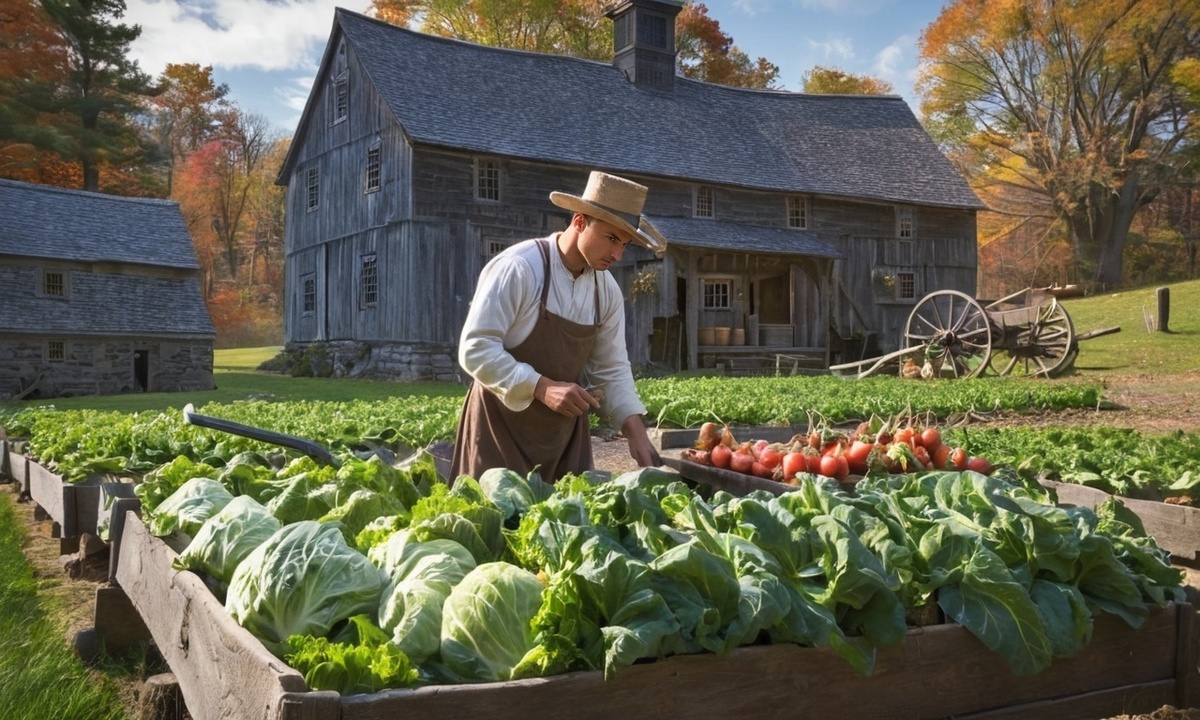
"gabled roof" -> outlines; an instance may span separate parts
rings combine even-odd
[[[188,269],[200,269],[178,204],[174,201],[122,197],[0,179],[0,254],[91,262],[114,262]]]
[[[639,88],[610,63],[489,47],[421,34],[338,8],[330,47],[342,32],[374,86],[413,142],[473,152],[746,188],[968,209],[985,207],[924,130],[904,100],[896,96],[840,96],[739,89],[676,77],[673,92]],[[296,135],[300,139],[314,109],[311,99]],[[279,179],[287,183],[294,157],[290,154]],[[327,47],[322,74],[331,59]]]
[[[719,250],[728,250],[733,244],[740,252],[756,252],[779,255],[792,255],[838,259],[844,257],[842,253],[810,234],[800,230],[752,225],[705,219],[652,216],[647,217],[670,240],[672,245]]]

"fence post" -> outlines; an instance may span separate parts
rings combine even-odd
[[[1169,287],[1161,287],[1156,290],[1158,321],[1157,328],[1159,332],[1169,332],[1169,320],[1170,308]]]

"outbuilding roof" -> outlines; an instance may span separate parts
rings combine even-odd
[[[905,101],[897,96],[820,95],[735,88],[676,77],[673,91],[639,88],[612,64],[562,56],[496,48],[422,34],[338,8],[323,68],[328,65],[339,30],[362,64],[372,84],[413,142],[473,152],[746,188],[954,208],[984,209],[978,198],[925,131]],[[310,99],[296,137],[301,137],[315,109]],[[288,157],[279,180],[287,183],[294,157]]]
[[[199,270],[193,246],[178,205],[175,201],[124,197],[0,179],[0,254],[91,262],[114,262]]]
[[[845,257],[842,253],[813,235],[802,230],[762,226],[706,219],[648,216],[654,226],[670,239],[672,245],[718,250],[727,250],[731,247],[736,247],[738,251],[780,255],[792,255],[838,259]]]

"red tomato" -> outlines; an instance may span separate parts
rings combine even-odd
[[[732,449],[722,444],[720,444],[713,447],[710,453],[710,458],[714,467],[729,469],[732,455]]]
[[[752,467],[755,461],[751,452],[747,449],[740,448],[732,454],[730,464],[730,469],[745,474],[752,474]]]
[[[783,459],[783,453],[773,448],[767,447],[762,450],[758,456],[758,461],[766,467],[773,470],[780,465]]]
[[[950,469],[949,462],[952,448],[944,444],[938,444],[932,454],[933,466],[937,469]]]
[[[914,437],[915,433],[912,427],[905,427],[896,431],[893,437],[893,442],[903,443],[913,448],[914,443]]]
[[[961,448],[955,448],[950,453],[949,460],[953,468],[954,469],[960,471],[967,469],[967,466],[969,457],[965,450]]]
[[[849,474],[849,467],[845,456],[839,455],[823,455],[820,461],[820,474],[840,480],[844,480]]]
[[[861,475],[866,474],[868,457],[873,447],[871,443],[855,440],[849,447],[845,454],[849,469],[853,473]]]
[[[990,474],[992,470],[992,466],[990,462],[984,458],[976,456],[970,456],[967,461],[967,469],[983,474]]]
[[[782,465],[783,477],[785,482],[793,482],[795,474],[806,471],[806,464],[804,454],[800,452],[790,452],[783,455]]]
[[[823,456],[816,452],[808,452],[803,454],[806,465],[806,471],[813,474],[816,474],[820,472],[820,464]]]
[[[927,427],[920,434],[920,444],[928,450],[932,452],[942,443],[940,431],[934,427]]]
[[[913,450],[913,454],[916,460],[921,463],[922,469],[930,467],[932,463],[930,455],[926,447],[918,445]]]

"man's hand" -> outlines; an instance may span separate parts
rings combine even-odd
[[[600,403],[580,385],[570,382],[560,382],[551,380],[542,375],[537,382],[533,397],[557,413],[566,417],[577,417],[591,410],[600,408]]]
[[[629,415],[622,424],[622,433],[628,442],[631,457],[637,462],[640,467],[657,467],[663,465],[660,456],[650,439],[640,415]]]

